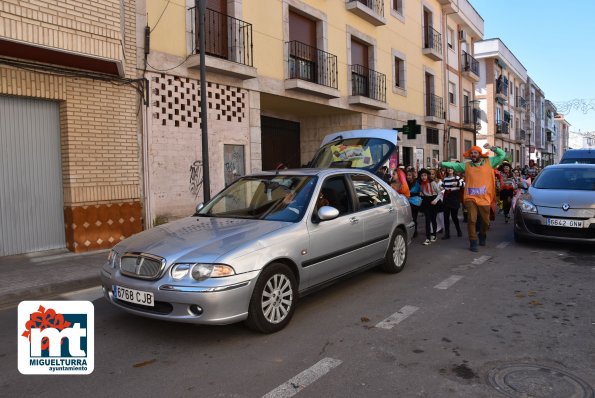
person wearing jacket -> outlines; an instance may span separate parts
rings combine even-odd
[[[510,215],[509,215],[515,190],[517,189],[517,185],[509,163],[505,162],[500,166],[500,173],[498,174],[499,182],[499,197],[502,202],[502,206],[506,224],[510,219]]]
[[[415,170],[411,170],[406,172],[406,180],[409,188],[410,194],[409,200],[411,207],[412,213],[412,217],[415,224],[415,230],[413,236],[413,238],[417,237],[418,232],[417,231],[418,224],[417,220],[421,203],[422,201],[420,195],[420,187],[415,175]]]
[[[444,223],[445,227],[445,233],[442,239],[445,240],[450,238],[450,220],[452,217],[452,221],[456,229],[458,238],[462,236],[462,232],[459,224],[458,215],[458,211],[461,203],[460,196],[460,192],[464,186],[464,180],[454,173],[454,169],[450,168],[447,168],[447,176],[442,180],[443,192]]]
[[[450,162],[441,162],[441,166],[452,168],[457,172],[463,172],[465,177],[464,204],[468,211],[468,232],[470,245],[469,249],[474,252],[478,252],[478,236],[479,238],[479,245],[486,246],[487,233],[490,221],[490,207],[496,196],[496,192],[494,174],[493,170],[502,162],[507,154],[500,148],[493,146],[490,148],[495,154],[492,158],[485,154],[479,146],[474,146],[464,153],[464,157],[469,158],[469,162],[462,163]],[[481,218],[481,227],[479,237],[476,231],[476,225],[478,217]],[[491,146],[486,143],[483,147],[487,149]]]
[[[419,182],[420,195],[422,199],[421,207],[420,210],[424,213],[425,223],[426,239],[423,243],[423,245],[428,245],[431,243],[436,241],[437,219],[437,204],[439,200],[440,190],[439,185],[430,178],[430,171],[424,168],[420,170],[418,182]]]

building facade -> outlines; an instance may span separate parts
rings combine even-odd
[[[22,0],[17,2],[0,2],[0,178],[4,189],[0,191],[0,256],[40,250],[66,248],[77,252],[106,248],[141,230],[142,215],[137,114],[141,106],[142,81],[137,81],[136,56],[135,1],[100,0],[71,2]]]
[[[557,149],[555,153],[554,160],[555,163],[559,163],[566,150],[569,149],[569,140],[570,128],[571,124],[566,120],[565,115],[558,113],[554,117],[554,121],[555,129],[557,133],[555,143]]]
[[[361,1],[280,0],[267,2],[266,8],[251,2],[209,0],[205,26],[205,67],[207,72],[209,159],[210,186],[213,194],[244,173],[274,169],[280,162],[294,168],[307,164],[317,150],[324,135],[341,130],[372,128],[399,128],[412,119],[421,127],[421,134],[412,139],[402,136],[397,156],[400,163],[421,167],[431,165],[432,158],[442,159],[444,144],[450,140],[445,123],[452,113],[452,137],[457,140],[456,156],[473,137],[471,128],[465,131],[463,105],[466,92],[471,102],[475,73],[467,71],[459,58],[462,53],[472,54],[472,43],[483,35],[483,20],[467,1],[425,0],[419,2],[370,0]],[[138,66],[149,81],[149,105],[145,118],[144,174],[148,225],[189,214],[202,199],[202,157],[200,121],[198,13],[192,0],[173,0],[165,5],[159,0],[147,0],[137,5],[138,28],[138,44],[150,31],[150,46],[139,50]],[[453,62],[448,78],[456,81],[456,109],[446,103],[445,57]],[[450,51],[443,36],[447,24],[455,33]]]
[[[500,39],[489,39],[475,43],[475,56],[479,60],[481,77],[476,89],[476,97],[479,101],[480,129],[476,140],[480,146],[486,143],[498,146],[507,152],[507,158],[513,166],[521,165],[523,159],[521,155],[522,151],[523,134],[525,130],[526,104],[521,94],[525,89],[527,82],[527,71],[516,57]]]

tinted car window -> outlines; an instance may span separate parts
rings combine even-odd
[[[352,211],[353,207],[351,204],[350,196],[346,184],[344,177],[331,177],[324,181],[317,199],[316,209],[326,205],[331,206],[339,210],[339,214],[340,216],[348,213]]]
[[[366,209],[384,205],[390,203],[390,197],[388,193],[381,184],[369,176],[360,174],[355,174],[351,176],[357,197],[360,209]]]
[[[564,159],[559,163],[564,164],[595,164],[595,157],[591,158],[566,158]]]
[[[533,185],[535,188],[542,189],[580,190],[595,190],[595,169],[591,168],[547,168],[542,171],[536,180]]]

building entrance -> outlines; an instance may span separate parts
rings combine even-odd
[[[282,162],[290,168],[297,168],[301,167],[300,161],[301,157],[300,144],[300,123],[265,116],[261,116],[262,147],[262,170],[274,170]]]

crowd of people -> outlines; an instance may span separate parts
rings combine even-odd
[[[464,162],[433,162],[434,167],[417,169],[411,166],[399,165],[397,169],[391,172],[386,169],[381,170],[381,175],[395,190],[409,199],[415,224],[414,238],[418,233],[418,214],[423,213],[425,224],[425,239],[421,244],[429,245],[437,241],[437,234],[442,232],[442,240],[451,239],[451,221],[457,236],[462,238],[463,234],[459,220],[459,211],[463,206],[463,222],[467,223],[470,251],[478,252],[478,246],[485,246],[490,222],[496,219],[497,214],[502,214],[505,224],[509,222],[518,197],[529,189],[532,178],[539,172],[535,167],[513,168],[511,164],[505,160],[506,154],[503,150],[486,144],[483,148],[492,150],[495,156],[489,157],[478,145],[471,148],[462,155],[470,161]]]

